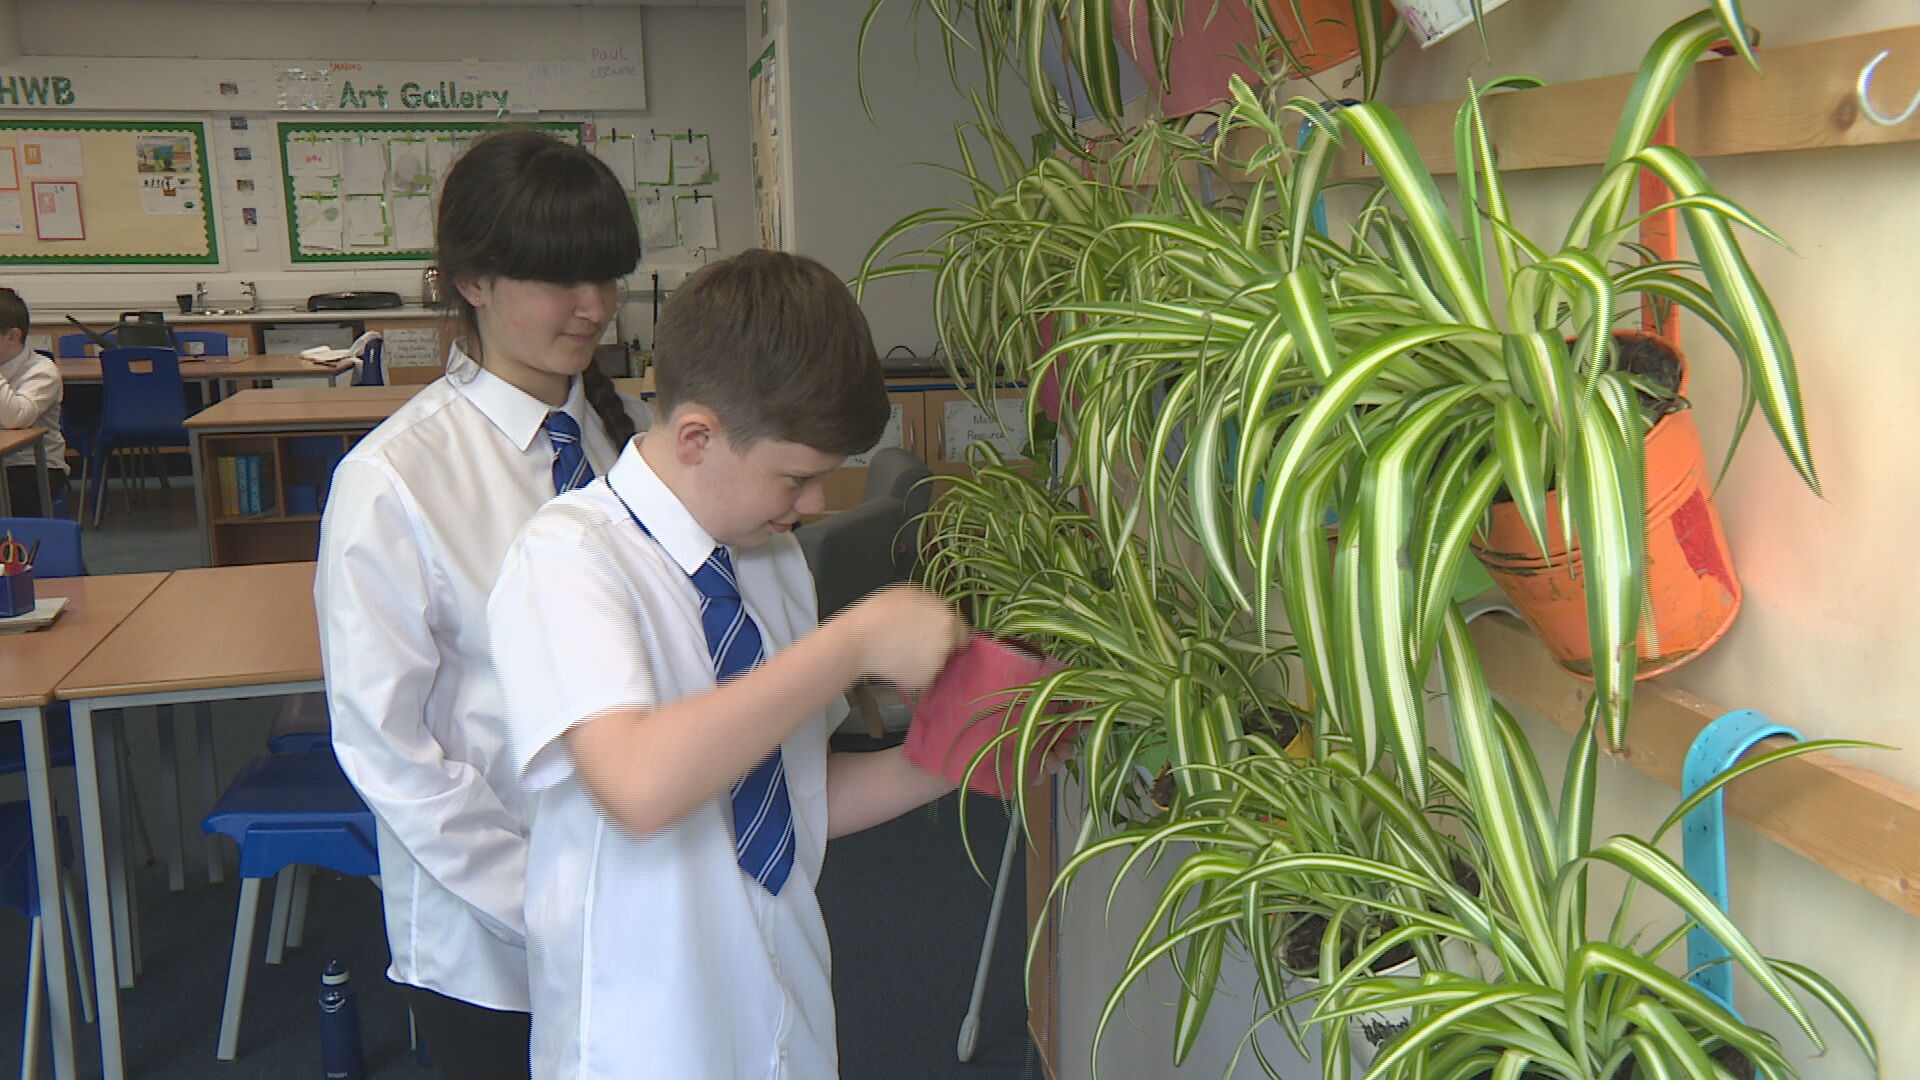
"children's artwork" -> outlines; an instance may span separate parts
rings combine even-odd
[[[340,194],[340,181],[338,176],[330,175],[293,175],[291,179],[295,196],[332,196]]]
[[[635,200],[636,218],[640,229],[643,254],[649,256],[680,247],[680,240],[675,220],[674,203],[656,191],[641,196]]]
[[[346,246],[350,248],[384,248],[388,246],[389,232],[383,197],[375,195],[359,195],[349,194],[341,200],[344,204],[344,227]]]
[[[59,182],[37,181],[32,184],[32,195],[37,237],[41,240],[82,240],[86,238],[79,186],[77,182]]]
[[[648,133],[647,137],[635,138],[633,146],[635,186],[667,185],[673,182],[673,141],[669,138]]]
[[[336,197],[302,197],[297,200],[297,232],[300,250],[304,253],[338,253],[344,249],[344,222],[342,218],[342,200]]]
[[[16,139],[20,155],[20,172],[29,180],[82,180],[85,176],[82,140],[80,134],[24,134]]]
[[[434,189],[435,177],[428,162],[427,139],[423,137],[393,137],[388,142],[388,167],[385,190],[392,195],[427,195]]]
[[[389,199],[393,229],[393,248],[398,251],[431,251],[433,247],[433,214],[431,198],[425,195],[396,196]]]
[[[23,235],[25,231],[23,211],[20,191],[14,190],[0,191],[0,235]]]
[[[672,165],[673,183],[677,185],[689,185],[711,183],[716,177],[713,171],[710,136],[703,134],[672,136]]]
[[[182,133],[137,135],[134,141],[136,171],[141,174],[162,174],[195,171],[193,135]]]
[[[632,191],[637,185],[635,167],[634,145],[638,140],[631,136],[603,135],[592,144],[596,156],[608,166],[620,183],[623,191]]]
[[[712,196],[699,194],[677,196],[674,201],[676,222],[681,247],[692,249],[704,249],[713,250],[718,248],[717,225],[715,202]]]
[[[199,177],[194,175],[161,174],[140,176],[142,211],[147,214],[193,214],[202,212],[203,206]]]
[[[341,171],[339,145],[334,138],[322,136],[297,136],[287,141],[287,169],[291,176],[321,176],[338,177]]]
[[[428,166],[436,186],[443,180],[454,162],[469,144],[470,140],[453,136],[438,135],[428,137],[427,152]]]
[[[341,142],[340,146],[341,160],[340,172],[344,192],[349,195],[378,195],[384,193],[387,173],[386,144],[384,138],[363,138]]]

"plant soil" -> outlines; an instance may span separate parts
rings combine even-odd
[[[1284,751],[1307,726],[1306,717],[1285,703],[1275,705],[1259,705],[1242,714],[1241,719],[1243,730],[1250,733],[1262,733],[1270,737]],[[1163,812],[1171,809],[1177,789],[1170,767],[1162,766],[1149,787],[1149,797],[1154,806]]]
[[[1682,380],[1682,364],[1676,353],[1663,340],[1642,334],[1623,334],[1613,337],[1614,365],[1616,369],[1644,380],[1667,391],[1664,397],[1637,392],[1638,403],[1650,423],[1669,413],[1687,406],[1677,393]]]

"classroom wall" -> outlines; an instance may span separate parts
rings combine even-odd
[[[938,166],[957,167],[960,161],[954,127],[975,117],[970,101],[953,89],[941,59],[942,49],[933,16],[915,4],[894,3],[884,7],[871,30],[863,64],[856,64],[855,47],[869,0],[796,0],[785,31],[791,77],[792,246],[849,278],[858,271],[872,242],[891,224],[913,212],[966,199],[965,183]],[[876,283],[862,302],[882,354],[900,345],[927,357],[935,344],[931,278],[920,275]],[[1009,91],[1009,120],[1023,122],[1024,92]],[[859,95],[862,76],[874,117],[868,118]]]
[[[1920,146],[1908,144],[1709,159],[1704,164],[1719,188],[1785,237],[1791,251],[1743,238],[1794,342],[1824,499],[1803,487],[1758,417],[1716,497],[1746,597],[1737,622],[1712,652],[1662,680],[1727,708],[1755,708],[1809,736],[1860,737],[1892,748],[1846,755],[1908,787],[1920,786],[1907,665],[1920,646],[1920,585],[1903,558],[1920,521],[1908,473],[1920,454],[1920,428],[1911,421],[1920,381],[1911,343],[1920,333],[1920,311],[1907,301],[1920,282],[1907,248],[1920,222],[1911,186]],[[1834,1050],[1819,1058],[1791,1021],[1737,980],[1738,1006],[1749,1019],[1773,1031],[1808,1080],[1920,1076],[1920,1022],[1906,988],[1920,959],[1920,920],[1734,823],[1728,840],[1732,912],[1765,953],[1808,963],[1831,978],[1865,1010],[1880,1042],[1883,1065],[1876,1075],[1829,1016],[1812,1007]],[[1390,60],[1381,97],[1398,105],[1460,98],[1466,77],[1528,71],[1560,82],[1630,71],[1658,31],[1701,5],[1687,0],[1624,0],[1610,5],[1561,0],[1515,0],[1486,18],[1491,62],[1470,32],[1423,52],[1406,48]],[[1170,981],[1134,995],[1099,1055],[1105,1080],[1218,1075],[1244,1025],[1246,994],[1227,990],[1190,1069],[1170,1072]],[[1063,973],[1065,1078],[1086,1077],[1093,1022],[1127,943],[1104,930],[1102,881],[1077,892]],[[1814,5],[1788,0],[1744,0],[1750,19],[1776,47],[1912,23],[1916,8],[1900,0]],[[1695,321],[1682,327],[1692,364],[1693,398],[1710,461],[1718,462],[1730,437],[1741,387],[1726,349]],[[1596,833],[1648,832],[1677,802],[1677,793],[1626,764],[1604,765]],[[1522,224],[1554,238],[1595,172],[1571,169],[1509,176],[1509,191]],[[1547,765],[1563,760],[1568,740],[1558,728],[1527,716],[1527,728]],[[1130,886],[1119,893],[1119,927],[1137,927],[1141,890]],[[1887,85],[1880,107],[1897,111],[1915,87]],[[1229,958],[1225,982],[1241,989],[1251,984],[1244,964]],[[1668,910],[1646,909],[1655,926],[1672,926]],[[1235,1076],[1260,1075],[1246,1060]]]
[[[734,6],[624,8],[502,5],[351,5],[308,3],[245,4],[150,0],[67,0],[19,7],[22,64],[83,55],[179,58],[178,79],[202,80],[224,59],[501,61],[581,58],[593,42],[622,37],[621,26],[642,42],[646,108],[541,113],[536,119],[591,119],[606,128],[700,131],[712,135],[721,255],[752,244],[752,193],[748,161],[743,8]],[[423,261],[351,268],[293,266],[288,255],[272,120],[379,119],[379,115],[293,112],[179,113],[207,121],[224,266],[160,271],[0,270],[35,306],[172,307],[173,297],[204,279],[215,306],[239,306],[241,280],[257,281],[265,307],[287,307],[316,292],[348,288],[390,289],[417,303]],[[257,193],[245,203],[258,207],[260,224],[254,250],[244,249],[239,197],[231,188],[231,147],[244,139],[256,152]],[[647,261],[629,284],[630,293],[650,289],[653,270],[669,289],[700,261],[678,256]],[[622,308],[622,337],[650,343],[651,299],[636,295]],[[0,117],[47,118],[46,111],[0,110]],[[119,100],[139,100],[137,84],[115,88]],[[231,132],[228,116],[246,115],[249,131]],[[488,119],[481,113],[452,113],[447,118],[468,121]],[[261,174],[257,158],[265,149],[270,173]],[[89,111],[71,115],[104,119],[114,113]]]

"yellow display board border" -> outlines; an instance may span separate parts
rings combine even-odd
[[[134,134],[190,134],[194,140],[203,196],[201,217],[206,247],[205,253],[145,252],[75,254],[0,254],[0,266],[111,265],[217,265],[220,260],[213,202],[213,183],[207,151],[206,124],[200,121],[118,121],[69,119],[46,121],[0,119],[0,134],[47,133],[118,131]]]
[[[299,208],[290,161],[290,148],[294,138],[319,134],[353,134],[410,137],[431,134],[479,135],[506,129],[535,129],[580,144],[584,123],[577,121],[555,122],[458,122],[438,121],[388,122],[282,122],[278,124],[279,156],[285,195],[289,259],[294,265],[379,263],[384,262],[419,262],[433,258],[432,250],[421,249],[394,251],[334,252],[302,252],[299,231]]]

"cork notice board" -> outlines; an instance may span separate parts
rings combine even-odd
[[[0,120],[0,265],[127,264],[216,264],[219,260],[214,218],[209,200],[205,124],[188,121],[38,121]]]

